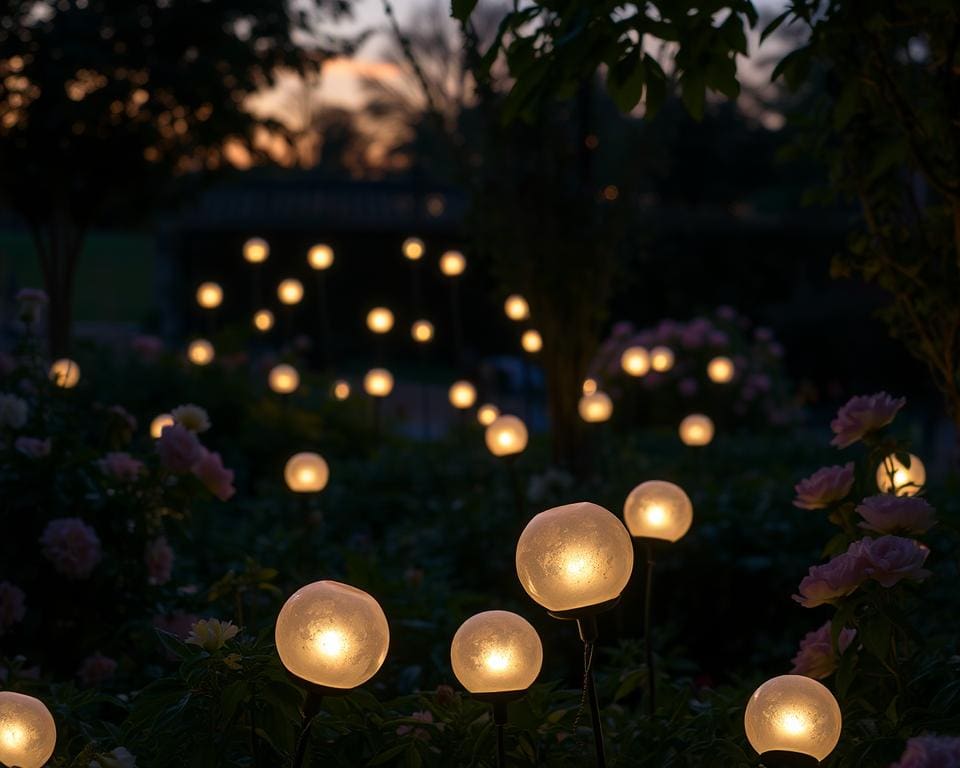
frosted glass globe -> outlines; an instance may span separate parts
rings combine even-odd
[[[307,258],[309,266],[316,270],[325,270],[331,267],[334,261],[334,251],[329,245],[323,244],[316,244],[309,249]]]
[[[406,239],[402,245],[402,252],[404,257],[412,261],[416,261],[422,258],[425,252],[425,247],[423,241],[418,238],[412,237]]]
[[[4,690],[0,694],[0,764],[18,768],[42,768],[52,756],[56,745],[56,725],[50,712],[42,702],[30,696]]]
[[[254,314],[253,321],[254,327],[259,331],[265,333],[273,328],[275,321],[273,313],[268,309],[261,309]]]
[[[707,416],[703,414],[691,414],[683,419],[679,427],[679,434],[682,442],[686,445],[696,447],[700,447],[708,445],[712,441],[714,434],[714,425],[711,419]]]
[[[461,275],[466,270],[466,260],[463,254],[458,251],[447,251],[441,256],[439,264],[441,272],[447,276],[452,277]]]
[[[629,376],[640,377],[644,376],[649,372],[651,365],[649,352],[643,346],[633,346],[626,349],[621,356],[621,367]]]
[[[198,288],[196,294],[196,299],[199,306],[208,309],[212,309],[220,306],[223,300],[223,292],[221,286],[214,282],[203,282]]]
[[[521,341],[521,345],[524,350],[529,353],[534,354],[540,351],[543,346],[543,341],[541,335],[537,330],[529,329],[522,334]]]
[[[302,299],[304,294],[303,284],[298,280],[294,278],[288,278],[280,282],[277,289],[277,293],[279,301],[287,306],[299,304]]]
[[[67,389],[75,387],[80,381],[81,373],[79,365],[74,361],[68,358],[62,358],[53,362],[49,371],[49,377],[57,387]]]
[[[504,305],[504,311],[508,318],[517,322],[524,321],[530,317],[530,311],[528,302],[524,297],[518,294],[512,294],[506,298]]]
[[[188,345],[187,356],[190,362],[199,366],[204,366],[210,364],[214,359],[215,355],[215,351],[212,343],[205,339],[195,339]]]
[[[388,370],[381,368],[377,368],[369,370],[364,379],[364,389],[367,394],[374,397],[386,397],[391,393],[394,386],[394,379],[392,375]]]
[[[290,394],[294,392],[298,389],[300,382],[300,377],[296,368],[288,364],[279,364],[270,370],[268,377],[268,384],[271,390],[278,394]]]
[[[920,458],[913,454],[909,454],[910,466],[906,467],[899,461],[895,455],[891,454],[883,459],[876,472],[876,480],[879,490],[883,493],[893,494],[899,496],[913,496],[924,486],[926,479],[925,467]]]
[[[674,542],[684,536],[691,526],[693,514],[692,502],[682,488],[672,482],[652,480],[640,484],[632,490],[625,501],[623,514],[628,530],[632,536],[658,539]]]
[[[150,433],[152,438],[157,439],[161,436],[164,428],[174,425],[175,421],[172,415],[168,413],[158,414],[151,422],[150,427]]]
[[[415,321],[411,328],[411,335],[414,340],[419,343],[426,343],[432,340],[434,333],[434,327],[431,322],[425,319]]]
[[[389,332],[394,327],[394,316],[391,310],[385,307],[375,307],[368,312],[366,319],[367,326],[369,330],[375,333],[382,334]]]
[[[753,693],[746,707],[744,721],[747,738],[757,752],[784,751],[807,755],[821,761],[833,751],[840,737],[842,722],[840,708],[832,693],[820,683],[808,677],[797,675],[786,675],[773,678],[764,683]]]
[[[496,418],[485,430],[485,442],[489,451],[495,456],[501,457],[520,453],[526,448],[528,441],[528,433],[524,422],[516,416],[505,414]]]
[[[730,358],[723,356],[718,356],[711,359],[708,364],[707,371],[709,379],[715,383],[728,383],[733,379],[735,372],[735,367],[733,362]]]
[[[586,394],[581,397],[578,404],[578,412],[583,421],[590,423],[599,423],[608,421],[611,417],[613,410],[613,404],[611,398],[605,393],[601,391],[597,391],[591,394]]]
[[[541,669],[543,657],[542,644],[536,631],[530,623],[515,613],[499,610],[478,613],[460,625],[451,643],[451,661],[454,674],[467,691],[477,694],[523,692],[534,683]]]
[[[311,452],[301,452],[292,456],[286,463],[284,470],[285,481],[290,490],[299,493],[314,493],[322,491],[327,485],[329,478],[329,468],[327,463],[319,454]]]
[[[477,412],[477,420],[481,425],[486,427],[491,425],[497,418],[500,414],[499,408],[495,405],[487,403],[480,406]]]
[[[549,509],[537,515],[529,522],[519,538],[516,553],[516,568],[521,584],[530,596],[549,611],[561,612],[598,606],[618,598],[629,580],[633,570],[633,546],[629,533],[617,517],[601,506],[588,502],[579,502]]]
[[[244,243],[243,250],[243,256],[246,261],[250,263],[261,263],[267,260],[270,252],[269,244],[261,238],[251,238]]]
[[[332,386],[332,391],[334,398],[340,401],[348,399],[351,393],[350,383],[343,379],[337,379]]]
[[[450,404],[457,409],[463,410],[471,408],[475,404],[477,397],[477,391],[473,384],[465,380],[458,380],[450,388],[448,394]]]
[[[667,372],[672,369],[675,361],[674,353],[669,347],[663,346],[657,346],[650,350],[650,360],[651,368],[657,372]]]
[[[381,667],[386,657],[389,643],[389,629],[385,615],[375,599],[362,590],[334,581],[320,581],[302,587],[287,600],[276,619],[275,638],[277,650],[284,667],[294,675],[313,684],[336,689],[352,689],[369,680]]]

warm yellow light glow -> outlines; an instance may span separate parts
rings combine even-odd
[[[425,244],[418,238],[412,237],[406,239],[402,245],[402,252],[404,257],[412,261],[416,261],[422,258],[425,253]]]
[[[320,581],[303,587],[286,601],[277,619],[275,633],[276,647],[283,664],[292,674],[311,683],[330,688],[351,689],[363,684],[378,671],[386,657],[389,643],[389,627],[381,607],[369,594],[348,585],[332,581]]]
[[[161,436],[163,429],[168,426],[172,426],[175,422],[173,416],[168,413],[164,413],[157,416],[151,421],[150,432],[152,438],[157,439]]]
[[[608,421],[611,417],[613,410],[613,404],[611,398],[605,393],[601,391],[596,391],[592,394],[586,394],[581,397],[578,404],[578,412],[583,421],[590,423],[599,423]]]
[[[434,327],[431,322],[425,319],[421,319],[414,322],[411,328],[411,335],[414,340],[419,343],[426,343],[432,340],[434,335]]]
[[[679,427],[679,433],[681,440],[685,445],[697,447],[707,446],[712,440],[715,432],[713,421],[707,416],[703,414],[691,414],[683,419]]]
[[[582,395],[591,395],[597,392],[598,388],[598,382],[592,378],[588,378],[584,380],[582,387]]]
[[[348,399],[351,393],[351,388],[349,383],[346,380],[340,379],[335,381],[332,388],[332,392],[335,399],[342,401]]]
[[[298,280],[294,278],[288,278],[281,281],[278,286],[277,291],[278,298],[282,304],[290,306],[300,303],[303,298],[304,292],[303,284]]]
[[[188,345],[187,354],[188,360],[192,363],[199,366],[205,366],[211,363],[214,359],[215,355],[215,351],[212,343],[205,339],[195,339]]]
[[[485,440],[488,450],[494,455],[500,457],[521,453],[526,447],[528,440],[528,433],[524,422],[516,416],[506,414],[498,416],[485,430]]]
[[[534,600],[550,611],[562,612],[601,605],[618,598],[631,576],[633,565],[633,546],[628,532],[619,519],[601,506],[587,502],[580,502],[550,509],[535,516],[527,525],[519,539],[516,552],[516,568],[521,585]]]
[[[657,372],[666,372],[672,369],[675,361],[675,357],[673,351],[669,348],[665,346],[656,346],[650,352],[650,364],[652,369]]]
[[[448,394],[450,404],[455,408],[463,410],[471,408],[475,404],[477,397],[477,391],[473,384],[465,380],[458,380],[450,388]]]
[[[505,313],[509,319],[519,322],[526,320],[530,317],[530,310],[527,300],[522,296],[518,294],[512,294],[505,299],[504,308]]]
[[[709,379],[715,383],[728,383],[733,379],[735,372],[735,367],[733,362],[730,358],[723,356],[717,356],[710,360],[707,367],[707,372]]]
[[[223,292],[221,286],[214,282],[204,282],[197,287],[196,295],[196,299],[199,306],[206,309],[211,309],[219,307],[223,300]]]
[[[379,368],[369,370],[364,378],[364,389],[367,394],[373,397],[386,397],[392,392],[394,385],[394,379],[391,373],[387,369]]]
[[[744,718],[746,735],[754,749],[761,754],[773,751],[793,752],[810,756],[819,761],[824,760],[835,748],[840,736],[842,724],[841,712],[835,698],[827,688],[813,679],[798,675],[784,675],[767,681],[754,692],[747,705]]]
[[[659,539],[674,542],[683,537],[691,526],[693,514],[692,503],[683,489],[673,483],[657,480],[651,480],[640,484],[631,491],[624,503],[623,516],[631,536]]]
[[[37,699],[26,695],[3,690],[0,694],[0,764],[21,768],[42,768],[52,756],[56,745],[56,726],[51,714],[45,705]]]
[[[260,309],[253,315],[253,326],[259,331],[264,333],[267,332],[273,328],[275,321],[273,313],[268,309]]]
[[[80,368],[76,362],[68,358],[62,358],[53,362],[49,371],[49,376],[55,386],[66,389],[74,388],[79,382],[81,375]]]
[[[528,329],[522,334],[521,341],[521,345],[524,350],[531,354],[539,353],[543,346],[543,341],[539,331],[532,329]]]
[[[632,346],[625,350],[621,356],[621,367],[629,376],[640,377],[644,376],[650,371],[650,356],[648,351],[643,346]]]
[[[909,468],[900,462],[895,455],[891,454],[884,458],[877,470],[876,475],[877,486],[882,493],[891,493],[898,496],[912,496],[922,489],[926,480],[926,473],[924,465],[920,458],[913,454],[909,454],[910,464]]]
[[[293,393],[298,389],[300,382],[300,377],[296,368],[288,364],[279,364],[270,370],[268,377],[268,384],[270,389],[278,394],[287,395]]]
[[[334,253],[333,248],[325,244],[316,244],[309,249],[307,258],[309,266],[316,270],[325,270],[331,267],[334,261]]]
[[[500,414],[499,408],[495,405],[487,403],[480,406],[477,412],[477,420],[481,425],[486,427],[492,424]]]
[[[439,264],[441,272],[446,276],[453,277],[461,275],[466,270],[466,260],[463,254],[458,251],[447,251],[441,256]]]
[[[366,319],[368,329],[374,333],[380,334],[384,334],[390,331],[394,325],[394,316],[391,310],[385,307],[375,307],[368,312]]]
[[[268,259],[270,251],[269,243],[261,238],[251,238],[244,243],[243,250],[243,256],[246,261],[250,263],[262,263]]]
[[[329,468],[327,462],[319,454],[311,452],[301,452],[294,455],[286,462],[284,470],[284,478],[289,490],[299,493],[315,493],[323,490],[327,485],[329,478]]]
[[[541,669],[543,656],[542,645],[536,630],[524,619],[515,613],[496,610],[476,614],[461,625],[451,642],[451,661],[454,675],[470,693],[520,693],[530,687],[535,681]]]

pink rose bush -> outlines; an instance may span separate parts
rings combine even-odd
[[[203,449],[199,458],[191,469],[193,473],[213,495],[222,501],[227,501],[236,493],[233,485],[234,477],[234,472],[224,467],[220,454]]]
[[[792,660],[793,666],[790,673],[802,675],[816,679],[824,679],[830,675],[836,670],[839,660],[838,654],[834,651],[830,622],[826,622],[819,628],[806,634],[800,643],[798,651]],[[838,639],[839,655],[843,654],[853,641],[856,635],[856,630],[846,628],[841,631]]]
[[[24,592],[18,587],[7,581],[0,581],[0,635],[24,619],[26,611],[26,598]]]
[[[855,396],[839,409],[837,415],[830,425],[835,436],[830,443],[839,448],[847,448],[865,437],[890,424],[906,402],[905,398],[894,398],[884,391],[871,395]]]
[[[125,452],[110,452],[97,462],[101,472],[108,477],[122,483],[133,483],[143,474],[145,468],[143,462],[135,459]]]
[[[808,574],[800,583],[798,590],[800,594],[792,596],[795,601],[808,608],[836,601],[837,599],[853,593],[864,581],[863,562],[861,558],[852,555],[848,552],[835,557],[827,563],[810,567]]]
[[[145,553],[144,558],[148,576],[148,584],[155,586],[162,586],[170,581],[175,555],[166,538],[162,536],[148,543]]]
[[[196,434],[180,424],[174,424],[164,428],[160,437],[156,442],[156,448],[163,466],[172,472],[183,473],[188,473],[201,457],[203,448]]]
[[[795,486],[796,498],[793,503],[796,507],[811,510],[823,509],[845,498],[849,494],[854,482],[854,466],[852,462],[842,466],[833,466],[821,468],[809,477],[802,480]]]
[[[94,529],[79,518],[60,518],[49,521],[40,539],[42,553],[51,563],[56,571],[70,579],[87,579],[102,559],[101,543]]]
[[[890,766],[890,768],[960,768],[960,737],[948,736],[926,735],[909,739],[904,752],[899,761]]]
[[[895,496],[882,494],[866,498],[856,507],[856,511],[864,520],[858,525],[866,530],[882,533],[924,534],[936,524],[936,514],[934,509],[924,498],[916,496]]]

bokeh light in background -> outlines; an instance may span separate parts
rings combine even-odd
[[[268,378],[268,384],[270,389],[275,393],[285,395],[293,393],[299,388],[300,380],[300,374],[294,366],[287,364],[278,364],[269,371]]]
[[[526,448],[528,441],[528,431],[525,424],[519,417],[509,414],[505,414],[497,417],[485,430],[485,442],[489,451],[495,456],[501,457],[519,454]]]
[[[477,392],[475,387],[471,382],[464,380],[459,380],[450,387],[448,394],[450,404],[455,408],[461,410],[469,409],[475,404],[477,397]]]
[[[380,398],[387,397],[392,392],[394,385],[394,379],[392,374],[387,369],[381,368],[374,368],[367,372],[364,378],[364,389],[367,394],[373,397]]]
[[[455,277],[460,275],[466,270],[466,259],[462,253],[458,251],[447,251],[441,256],[439,264],[440,270],[443,274],[449,277]]]
[[[157,439],[161,436],[163,429],[168,426],[173,426],[175,422],[173,416],[168,413],[158,414],[151,422],[150,433],[152,438]]]
[[[329,478],[329,467],[324,458],[315,452],[300,452],[289,458],[284,467],[284,478],[287,485],[290,490],[297,493],[316,493],[322,491],[327,485]]]
[[[709,361],[707,368],[707,373],[710,380],[715,383],[728,383],[733,379],[735,372],[735,367],[733,362],[729,357],[723,356],[716,356]]]
[[[584,380],[582,387],[582,395],[591,395],[598,391],[598,383],[596,379],[592,378],[588,378]]]
[[[423,241],[416,237],[412,237],[406,239],[403,243],[401,248],[403,256],[409,260],[414,261],[420,260],[425,255],[425,246]]]
[[[626,349],[621,356],[621,367],[629,376],[640,377],[645,376],[649,371],[651,366],[650,355],[646,348],[639,346],[633,346]]]
[[[530,311],[528,303],[524,297],[518,294],[513,294],[508,296],[504,303],[504,311],[508,318],[519,323],[530,318]]]
[[[281,281],[277,288],[277,296],[281,303],[290,306],[299,304],[303,298],[304,292],[303,284],[298,280],[294,278],[288,278]]]
[[[330,268],[334,261],[334,251],[329,245],[323,244],[316,244],[309,249],[307,259],[309,265],[312,269],[322,271]]]
[[[198,286],[196,293],[196,300],[199,306],[206,309],[213,309],[218,307],[222,304],[223,298],[223,292],[221,286],[214,282],[204,282]]]
[[[589,423],[600,423],[608,421],[611,417],[613,412],[613,403],[610,397],[604,392],[598,390],[590,394],[586,394],[581,397],[578,404],[578,411],[582,420]]]
[[[52,363],[49,370],[49,377],[56,387],[66,389],[70,389],[76,386],[80,382],[81,372],[79,367],[76,362],[68,358],[60,358]]]
[[[351,391],[351,387],[348,381],[344,379],[337,379],[334,383],[331,389],[333,396],[336,400],[343,401],[349,398]]]
[[[669,347],[663,346],[655,346],[650,351],[650,365],[653,370],[659,373],[667,372],[672,369],[675,361],[675,356],[673,351]]]
[[[708,445],[713,439],[715,430],[713,422],[709,417],[703,414],[690,414],[681,421],[679,428],[679,434],[682,442],[686,445],[694,447],[700,447]]]
[[[243,256],[246,261],[250,263],[263,263],[269,257],[270,249],[269,244],[263,238],[251,238],[244,243],[243,250]]]
[[[521,341],[521,345],[524,350],[532,355],[542,350],[543,342],[541,335],[536,329],[528,329],[522,334]]]
[[[411,328],[411,335],[414,340],[419,343],[426,343],[432,340],[434,336],[434,327],[432,323],[425,319],[421,319],[414,322]]]
[[[260,332],[265,333],[272,329],[275,323],[275,318],[272,312],[268,309],[260,309],[253,315],[253,325]]]
[[[366,317],[366,323],[369,330],[374,333],[381,334],[388,333],[394,327],[394,316],[391,310],[385,307],[375,307],[369,311]]]
[[[202,366],[208,365],[214,360],[215,354],[214,344],[203,338],[194,340],[188,345],[187,354],[189,361],[195,365]]]
[[[500,414],[499,408],[493,404],[487,403],[480,406],[477,411],[477,420],[481,425],[486,427],[492,424]]]
[[[625,500],[623,513],[625,522],[630,533],[633,537],[658,539],[674,542],[683,537],[692,525],[693,511],[692,502],[682,488],[671,482],[656,480],[651,480],[640,484],[633,489]]]

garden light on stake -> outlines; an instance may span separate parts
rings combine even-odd
[[[300,377],[298,371],[294,366],[287,364],[279,364],[271,369],[268,375],[268,384],[270,389],[274,392],[281,395],[290,395],[298,389],[300,382]]]
[[[256,264],[263,263],[269,257],[270,249],[269,244],[263,238],[251,238],[244,243],[243,250],[243,257],[249,263]]]
[[[450,404],[455,408],[459,410],[465,410],[470,408],[475,404],[477,397],[477,391],[473,384],[465,380],[458,380],[450,388],[448,394]]]
[[[253,325],[260,332],[265,333],[273,328],[275,321],[273,313],[268,309],[261,309],[256,312],[253,317]]]
[[[366,317],[366,323],[369,330],[374,333],[379,334],[384,334],[389,332],[394,326],[394,316],[391,310],[385,307],[375,307],[369,311]]]
[[[448,251],[441,255],[439,263],[440,270],[445,276],[454,277],[462,275],[466,268],[466,260],[463,254],[458,251]]]
[[[326,487],[329,479],[329,468],[326,461],[319,454],[311,452],[301,452],[294,455],[286,462],[284,470],[284,479],[289,489],[296,493],[318,493]]]
[[[164,413],[157,416],[151,421],[150,430],[151,438],[158,439],[162,434],[163,429],[169,426],[173,426],[175,422],[172,415],[168,413]]]
[[[715,383],[728,383],[733,379],[735,372],[735,367],[733,362],[729,357],[723,356],[717,356],[710,360],[707,367],[707,373],[710,380]]]
[[[832,693],[819,682],[802,675],[783,675],[764,682],[753,694],[746,707],[744,723],[747,738],[752,746],[760,755],[761,763],[767,768],[814,768],[834,750],[840,737],[842,720],[840,708]]]
[[[905,466],[894,453],[883,459],[876,472],[876,480],[878,488],[882,493],[893,494],[899,496],[913,496],[921,490],[926,481],[926,474],[925,467],[920,458],[913,454],[908,454],[909,465]]]
[[[492,703],[497,735],[497,765],[501,767],[506,764],[503,729],[507,721],[507,702],[521,698],[538,677],[542,665],[543,653],[540,637],[530,623],[515,613],[499,610],[493,610],[476,614],[461,625],[451,642],[451,663],[454,674],[465,689],[478,699]]]
[[[416,261],[421,259],[425,253],[425,246],[423,241],[416,237],[412,237],[406,239],[403,243],[401,249],[404,257],[411,261]]]
[[[434,336],[434,327],[431,322],[425,319],[421,319],[414,322],[411,328],[411,335],[415,342],[422,344],[430,342]]]
[[[329,245],[323,244],[316,244],[308,250],[307,260],[310,267],[315,270],[321,271],[329,269],[332,265],[334,261],[334,251]]]
[[[650,350],[650,364],[652,369],[657,372],[662,373],[667,372],[672,369],[675,361],[675,357],[673,352],[669,347],[663,346],[656,346]]]
[[[43,703],[34,697],[9,691],[1,691],[0,696],[0,763],[11,768],[42,768],[52,756],[56,745],[56,725],[51,713]]]
[[[530,316],[530,311],[528,303],[524,297],[518,294],[512,294],[505,299],[504,308],[506,316],[510,319],[516,322],[521,322],[527,320]]]
[[[525,495],[522,482],[516,466],[516,457],[525,450],[528,442],[528,433],[526,425],[519,417],[505,413],[495,418],[485,431],[485,442],[488,449],[495,457],[503,458],[510,478],[514,496],[515,509],[518,519],[522,519],[525,515]]]
[[[691,414],[683,419],[679,427],[679,433],[681,440],[685,445],[693,447],[702,447],[708,445],[713,439],[715,428],[712,420],[704,414]]]
[[[49,371],[49,376],[55,386],[65,389],[70,389],[74,387],[79,383],[81,375],[80,368],[76,362],[68,358],[62,358],[53,362]]]
[[[280,302],[287,306],[293,306],[299,304],[303,298],[304,292],[303,284],[298,280],[294,278],[288,278],[283,280],[278,284],[277,291],[277,295]]]
[[[195,339],[188,345],[187,356],[190,362],[198,366],[205,366],[210,364],[214,359],[215,355],[215,351],[212,343],[205,339]]]
[[[629,375],[635,377],[644,377],[649,371],[651,366],[650,355],[646,348],[639,346],[633,346],[626,349],[621,356],[621,368]]]
[[[206,309],[214,309],[220,306],[223,300],[223,292],[221,286],[214,282],[204,282],[197,288],[196,295],[197,302],[200,307]]]
[[[613,404],[611,398],[605,393],[601,391],[596,391],[591,394],[584,394],[580,399],[578,405],[578,411],[582,420],[589,423],[600,423],[608,421],[611,417],[613,410]]]
[[[332,247],[326,244],[316,244],[309,249],[307,256],[308,265],[316,272],[317,300],[317,309],[323,364],[328,367],[331,361],[330,346],[332,335],[327,301],[326,272],[334,263],[334,252]]]
[[[482,426],[487,427],[491,425],[498,417],[500,415],[499,408],[495,405],[488,403],[480,406],[477,411],[477,420]]]

